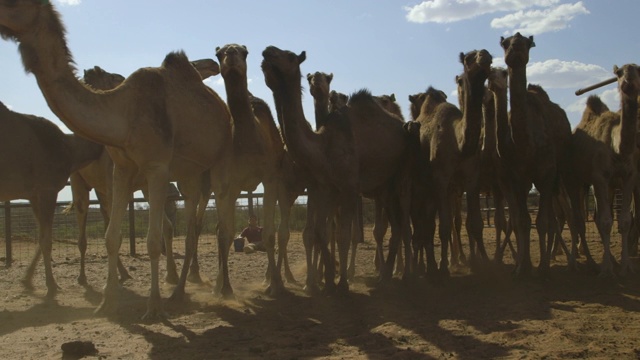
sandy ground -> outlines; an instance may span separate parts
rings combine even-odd
[[[167,306],[168,317],[165,321],[142,322],[149,286],[148,258],[122,256],[134,278],[124,283],[118,313],[108,317],[94,315],[106,277],[106,260],[100,252],[90,254],[87,274],[91,287],[77,285],[78,254],[72,251],[64,257],[54,256],[56,278],[62,289],[54,301],[45,301],[44,271],[40,267],[35,280],[36,291],[29,293],[24,291],[19,281],[25,270],[24,261],[0,270],[0,357],[4,359],[75,359],[62,353],[61,344],[75,340],[92,341],[99,353],[84,358],[121,359],[358,359],[450,359],[508,358],[529,359],[584,358],[623,359],[640,357],[640,275],[634,274],[626,278],[602,279],[583,273],[568,273],[564,258],[552,263],[551,277],[546,280],[514,281],[509,274],[513,268],[508,257],[506,266],[493,268],[480,275],[472,274],[464,267],[455,269],[450,280],[445,285],[435,285],[422,280],[408,284],[396,278],[386,286],[377,285],[373,265],[374,245],[367,230],[368,239],[359,247],[356,279],[351,284],[351,294],[346,297],[308,297],[299,284],[285,284],[292,294],[275,300],[265,295],[263,282],[266,259],[265,253],[230,253],[230,267],[235,300],[223,300],[212,293],[211,283],[187,285],[188,300],[178,306]],[[304,282],[304,258],[299,234],[294,234],[290,247],[292,268],[299,282]],[[216,278],[216,252],[202,252],[202,275],[210,279]],[[488,248],[493,249],[492,230],[485,229]],[[165,299],[171,292],[172,286],[163,283],[161,290]],[[601,246],[593,240],[592,248],[600,260]],[[617,240],[612,250],[619,256],[620,250]],[[183,253],[178,243],[174,252]]]

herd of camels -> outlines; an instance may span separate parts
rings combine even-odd
[[[0,35],[17,43],[26,71],[33,73],[50,108],[75,134],[67,135],[46,119],[15,113],[1,104],[0,108],[0,202],[20,198],[30,200],[39,225],[39,248],[23,281],[30,287],[35,266],[43,257],[49,298],[58,290],[51,267],[52,223],[58,193],[70,178],[81,225],[89,189],[95,188],[107,214],[106,246],[108,255],[108,274],[103,299],[97,311],[111,312],[117,304],[120,280],[129,276],[119,260],[122,221],[133,190],[143,190],[149,203],[148,251],[151,265],[151,287],[145,318],[163,315],[159,265],[164,240],[171,250],[171,225],[162,211],[170,182],[176,182],[182,195],[187,228],[184,263],[180,275],[168,250],[166,281],[176,285],[170,300],[181,300],[187,279],[198,279],[197,244],[206,202],[213,192],[217,207],[218,277],[214,291],[223,296],[232,296],[228,265],[229,246],[234,235],[235,202],[240,193],[264,185],[263,238],[267,245],[269,294],[276,295],[286,290],[281,272],[291,281],[286,254],[289,212],[296,197],[306,189],[308,195],[307,216],[303,237],[307,267],[305,290],[310,293],[347,293],[361,224],[358,201],[361,195],[376,201],[374,236],[377,243],[376,263],[382,280],[392,277],[397,256],[403,258],[403,279],[413,276],[422,267],[428,278],[445,279],[449,274],[449,243],[452,261],[458,261],[461,195],[466,193],[471,268],[484,267],[490,259],[484,246],[479,194],[490,190],[497,202],[496,230],[498,234],[496,258],[504,251],[500,234],[512,228],[517,241],[515,277],[529,277],[533,271],[530,249],[531,220],[526,201],[533,184],[541,196],[536,222],[541,258],[537,271],[543,276],[549,271],[552,246],[563,243],[556,235],[566,221],[571,231],[571,250],[565,247],[570,267],[575,269],[579,243],[590,269],[612,277],[615,268],[609,242],[613,225],[611,190],[621,189],[622,205],[617,224],[623,242],[619,273],[632,272],[627,243],[637,209],[630,208],[640,194],[637,172],[640,152],[637,141],[640,68],[633,63],[614,68],[621,100],[619,112],[610,111],[597,96],[590,96],[578,127],[572,131],[565,112],[538,86],[527,84],[526,68],[534,39],[517,34],[500,40],[507,69],[492,67],[492,56],[484,49],[459,54],[463,72],[457,77],[459,105],[450,104],[443,92],[433,88],[411,96],[411,120],[405,122],[393,96],[374,97],[365,89],[348,96],[329,90],[334,75],[320,72],[306,75],[315,104],[315,130],[303,114],[301,86],[304,51],[299,54],[269,46],[262,52],[264,80],[273,93],[277,123],[266,103],[250,94],[247,83],[247,48],[233,43],[216,49],[217,63],[209,59],[190,62],[182,51],[168,54],[160,67],[141,68],[125,78],[96,67],[85,71],[82,81],[78,78],[59,14],[47,0],[0,0]],[[595,220],[605,251],[599,267],[590,254],[585,237],[585,195],[593,186],[597,207]],[[223,77],[227,96],[225,103],[202,79],[219,74]],[[79,242],[82,264],[78,281],[85,284],[84,265],[86,238],[83,233]],[[334,254],[330,251],[328,238],[335,238],[339,259],[337,283]],[[391,229],[388,254],[384,257],[382,243],[388,225]],[[440,261],[435,260],[434,243],[436,227],[441,245]],[[277,230],[273,221],[277,203],[282,219]],[[504,214],[504,200],[509,207],[508,222]]]

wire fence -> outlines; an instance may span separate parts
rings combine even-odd
[[[8,266],[15,262],[25,262],[30,260],[37,247],[37,225],[28,202],[6,202],[0,209],[0,231],[0,260]],[[79,257],[78,245],[79,230],[75,214],[64,212],[69,202],[59,202],[55,212],[53,230],[53,259],[67,259]],[[139,197],[130,203],[128,221],[124,221],[122,231],[124,244],[120,249],[121,253],[132,255],[146,253],[146,238],[148,218],[148,203]],[[93,202],[88,212],[86,229],[87,239],[87,257],[106,258],[106,249],[104,243],[105,227],[103,217],[98,206]],[[236,233],[246,226],[250,211],[260,215],[262,211],[262,194],[243,194],[236,204]],[[216,251],[215,228],[217,221],[217,213],[214,199],[208,205],[198,248],[204,251]],[[174,252],[184,252],[184,236],[186,232],[186,221],[184,217],[182,201],[179,197],[175,204],[176,213],[171,216],[175,231]],[[292,241],[299,237],[306,220],[306,197],[300,197],[291,211],[290,226],[292,233]],[[486,228],[493,227],[493,217],[495,206],[490,196],[484,196],[481,200],[483,219]],[[372,200],[363,199],[363,225],[369,229],[375,221],[375,205]],[[529,202],[529,208],[533,218],[538,211],[537,194],[531,194]],[[588,214],[593,214],[593,199],[590,198],[587,205]],[[463,200],[463,222],[466,212],[466,206]],[[276,211],[276,223],[280,222],[278,209]],[[588,215],[588,221],[592,221],[592,216]]]

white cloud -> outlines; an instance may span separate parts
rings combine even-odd
[[[564,61],[556,59],[552,59],[541,62],[535,62],[530,64],[527,68],[527,77],[529,82],[541,85],[546,88],[555,88],[559,89],[574,88],[576,89],[593,84],[614,76],[611,72],[606,70],[600,66],[591,64],[586,64],[575,61]]]
[[[205,83],[205,84],[211,87],[214,86],[219,87],[223,87],[224,89],[224,79],[220,76],[218,77],[210,77],[202,81]]]
[[[528,34],[540,34],[546,32],[563,30],[575,16],[589,13],[581,0],[575,3],[558,4],[560,0],[434,0],[427,0],[417,5],[404,7],[406,18],[409,22],[422,23],[448,23],[471,19],[475,17],[487,14],[506,12],[510,14],[495,18],[491,22],[491,28],[506,29],[504,33],[513,33],[517,31]]]
[[[491,28],[503,29],[501,28],[509,29],[505,33],[520,32],[534,35],[548,32],[561,30],[569,26],[568,23],[576,16],[582,14],[590,14],[581,1],[574,4],[563,4],[555,7],[542,10],[518,11],[500,18],[493,19],[491,22]]]
[[[431,0],[424,1],[417,5],[404,7],[407,12],[406,18],[409,22],[424,23],[430,22],[441,23],[449,23],[473,18],[482,15],[497,12],[517,11],[535,7],[548,7],[558,3],[559,0],[506,0],[502,1],[490,0]]]
[[[81,4],[81,1],[83,0],[58,0],[56,1],[62,5],[75,6]]]

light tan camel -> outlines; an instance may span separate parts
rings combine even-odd
[[[304,51],[299,55],[270,46],[264,50],[262,66],[266,84],[273,92],[279,119],[283,124],[285,141],[295,163],[308,170],[313,179],[309,185],[307,224],[304,232],[307,266],[306,290],[312,292],[317,290],[316,274],[312,265],[312,253],[314,245],[320,247],[325,261],[325,292],[331,292],[335,289],[334,271],[327,248],[326,228],[327,220],[337,216],[339,235],[337,240],[340,259],[340,279],[337,288],[342,291],[348,291],[347,262],[351,231],[357,198],[360,192],[365,194],[388,184],[392,178],[404,169],[402,161],[406,148],[406,132],[402,125],[387,112],[382,110],[368,92],[358,92],[351,97],[348,112],[340,110],[330,114],[322,131],[313,132],[302,111],[301,100],[300,65],[306,58]],[[410,234],[408,216],[402,225],[407,227],[404,234]],[[401,196],[408,206],[409,193]],[[376,143],[375,147],[371,148],[372,143]],[[371,116],[364,117],[365,112]],[[408,236],[402,239],[408,241]]]
[[[80,272],[78,278],[78,284],[86,285],[85,262],[85,257],[87,245],[86,226],[89,204],[89,195],[91,188],[95,190],[106,226],[108,226],[110,218],[113,181],[113,172],[114,164],[104,146],[94,142],[95,146],[100,147],[99,157],[81,169],[71,174],[70,181],[73,200],[70,208],[75,209],[79,228],[78,246],[80,253]],[[108,72],[99,67],[95,67],[84,71],[83,81],[94,89],[106,91],[115,88],[124,81],[124,77],[118,74]],[[172,252],[166,252],[167,272],[165,279],[168,283],[176,284],[178,279],[175,263]],[[218,64],[209,58],[192,62],[202,75],[214,74]],[[165,239],[165,249],[172,248],[173,225],[165,215],[163,221],[163,239]],[[142,190],[145,196],[149,195],[143,176],[137,176],[133,183],[136,190]],[[120,283],[131,278],[126,269],[118,258],[118,270],[120,274]],[[165,213],[166,215],[172,200],[165,203]],[[173,187],[174,191],[178,191]]]
[[[268,292],[275,295],[283,291],[284,287],[280,272],[275,259],[275,209],[280,194],[287,195],[287,190],[284,186],[280,169],[285,153],[282,139],[267,105],[261,100],[252,96],[248,90],[247,69],[247,61],[248,51],[246,47],[238,44],[228,44],[224,46],[216,48],[216,56],[220,64],[221,74],[224,80],[228,104],[233,120],[233,132],[234,168],[231,176],[233,180],[228,190],[232,197],[237,198],[242,191],[254,191],[261,182],[264,187],[264,209],[262,237],[267,251],[269,280],[270,284]],[[288,227],[289,206],[280,206],[281,212]],[[182,275],[178,286],[185,287]],[[253,111],[257,103],[261,111]]]
[[[53,220],[58,192],[65,187],[71,172],[85,165],[99,155],[99,148],[94,147],[91,142],[71,135],[66,135],[54,124],[43,118],[17,113],[8,109],[4,104],[0,103],[0,151],[3,155],[0,159],[0,201],[8,201],[16,199],[28,199],[38,224],[38,247],[22,281],[28,289],[32,289],[32,280],[39,258],[43,254],[48,298],[53,298],[58,290],[53,274],[51,261]],[[25,144],[29,144],[28,151],[24,151]]]
[[[147,246],[151,264],[151,288],[145,318],[161,314],[163,310],[159,286],[159,261],[161,246],[163,209],[169,181],[179,181],[181,192],[185,199],[185,212],[188,224],[187,243],[187,257],[195,235],[195,214],[203,173],[210,169],[219,214],[218,237],[220,269],[224,283],[221,290],[223,295],[230,295],[232,291],[228,275],[227,250],[232,238],[234,202],[224,191],[229,185],[227,174],[231,165],[231,116],[224,102],[211,90],[203,84],[200,76],[182,52],[168,54],[161,67],[140,69],[127,78],[123,84],[110,91],[95,91],[78,81],[70,52],[66,44],[64,28],[59,15],[49,2],[1,0],[0,5],[0,32],[3,38],[18,42],[25,69],[35,75],[39,86],[51,109],[71,130],[88,139],[106,145],[115,165],[113,177],[114,184],[111,220],[106,233],[108,260],[108,274],[103,300],[97,311],[110,311],[116,304],[118,296],[117,256],[121,241],[121,226],[127,204],[133,190],[132,182],[139,173],[145,177],[149,188],[149,223]]]
[[[437,267],[433,250],[433,241],[437,212],[439,219],[439,234],[442,250],[439,272],[441,276],[449,277],[448,247],[451,240],[453,217],[452,205],[460,188],[467,190],[467,230],[472,247],[471,256],[473,263],[478,255],[483,259],[488,259],[484,246],[482,236],[483,223],[480,211],[479,192],[477,185],[477,166],[464,166],[477,156],[483,119],[482,108],[484,93],[484,83],[489,74],[492,57],[486,50],[475,50],[467,53],[461,53],[460,58],[464,71],[463,81],[464,95],[462,112],[454,105],[446,102],[446,95],[440,91],[430,88],[426,92],[416,121],[421,124],[420,133],[421,151],[418,172],[413,187],[415,204],[412,203],[412,216],[414,227],[414,246],[418,248],[425,246],[427,256],[427,274],[434,278]],[[420,94],[414,100],[421,98]]]
[[[636,145],[637,133],[638,96],[640,89],[640,68],[634,64],[627,64],[620,68],[614,66],[614,73],[618,79],[618,88],[620,96],[620,111],[614,113],[596,96],[590,96],[587,101],[587,105],[580,122],[574,131],[571,144],[572,150],[571,175],[567,188],[570,193],[578,230],[582,241],[585,237],[585,228],[584,199],[589,186],[593,186],[597,206],[595,220],[604,248],[603,261],[601,267],[601,276],[610,276],[614,273],[610,245],[611,228],[613,223],[612,206],[613,199],[611,195],[613,187],[621,187],[622,195],[621,209],[618,215],[618,229],[622,238],[621,276],[632,270],[627,245],[631,223],[630,205],[634,188],[637,183],[637,171],[639,151]],[[593,263],[585,241],[582,242],[588,262]],[[572,253],[577,254],[577,245],[574,239],[572,246]]]
[[[527,90],[526,66],[529,59],[529,51],[535,44],[532,36],[527,38],[518,33],[508,38],[501,37],[500,43],[505,52],[505,61],[508,66],[510,102],[509,129],[510,137],[498,138],[498,149],[501,161],[500,175],[505,186],[505,193],[509,206],[510,219],[518,244],[518,256],[515,275],[519,277],[529,277],[533,271],[530,255],[530,239],[531,219],[526,202],[533,183],[540,194],[539,210],[536,220],[536,229],[539,236],[540,248],[540,263],[538,269],[543,277],[549,270],[549,257],[546,248],[547,238],[552,238],[556,228],[556,220],[552,202],[554,194],[558,193],[558,184],[561,184],[560,173],[566,171],[565,160],[571,129],[564,111],[549,111],[549,104],[538,93]]]

